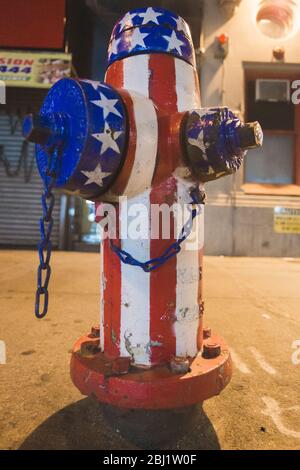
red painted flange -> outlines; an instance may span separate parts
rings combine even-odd
[[[92,396],[101,402],[124,408],[155,409],[171,409],[189,406],[202,402],[220,393],[229,382],[232,374],[232,366],[230,354],[228,348],[222,339],[214,335],[204,340],[203,344],[205,353],[191,360],[189,372],[182,374],[174,373],[168,365],[153,367],[149,369],[143,369],[130,366],[129,358],[110,359],[97,349],[99,339],[88,335],[80,338],[76,343],[73,350],[71,361],[71,377],[75,386],[80,390],[83,395]],[[217,344],[221,347],[221,353],[215,353]],[[208,358],[215,354],[220,354],[216,357]]]

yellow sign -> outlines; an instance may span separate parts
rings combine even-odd
[[[0,80],[5,82],[7,86],[22,87],[49,88],[57,81],[62,78],[71,76],[71,54],[59,53],[51,53],[47,52],[43,53],[38,52],[14,51],[8,51],[0,50]]]
[[[300,209],[292,209],[288,208],[276,207],[274,210],[274,229],[276,233],[287,234],[300,234]]]

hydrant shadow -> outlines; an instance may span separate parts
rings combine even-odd
[[[150,449],[201,450],[220,449],[218,439],[212,424],[200,407],[192,407],[180,410],[171,415],[165,411],[121,410],[101,405],[90,398],[85,398],[64,408],[51,416],[34,430],[24,441],[18,449],[23,450],[46,450],[50,449],[69,450],[75,449],[90,450],[129,450]]]

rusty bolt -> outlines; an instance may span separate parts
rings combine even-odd
[[[211,342],[213,341],[209,341],[203,344],[203,357],[207,359],[212,359],[218,357],[221,353],[221,346],[217,343]]]
[[[98,339],[94,339],[96,340],[85,341],[81,343],[80,348],[80,355],[84,357],[94,356],[95,354],[99,352],[99,341]]]
[[[113,374],[122,375],[128,373],[131,365],[131,357],[119,357],[115,359],[114,360],[112,364],[112,372]]]
[[[179,357],[175,357],[171,359],[170,363],[170,367],[172,372],[178,374],[185,374],[189,372],[190,370],[190,363],[188,359],[186,358]]]
[[[94,325],[96,326],[92,326],[90,335],[89,335],[90,337],[99,338],[100,336],[100,326],[98,325]]]
[[[206,327],[204,328],[203,329],[203,339],[207,339],[211,337],[211,328]]]

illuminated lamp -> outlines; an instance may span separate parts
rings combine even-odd
[[[299,6],[298,1],[292,0],[262,0],[259,4],[256,20],[257,26],[264,35],[274,39],[280,39],[285,38],[296,32],[299,28]]]

